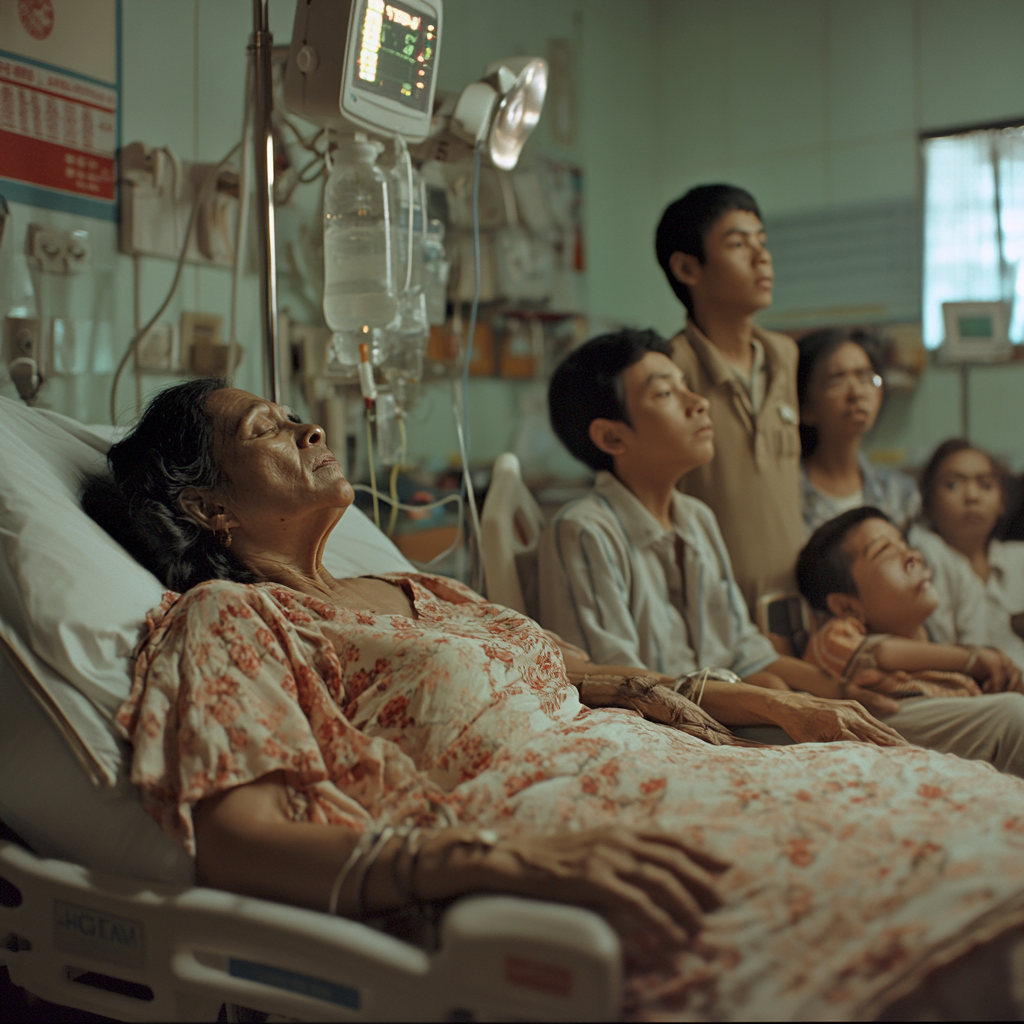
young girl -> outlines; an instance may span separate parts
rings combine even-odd
[[[901,472],[873,467],[859,450],[863,437],[872,429],[880,410],[884,390],[876,339],[861,329],[840,328],[817,331],[801,339],[797,378],[802,454],[804,525],[809,533],[845,511],[866,505],[878,508],[900,529],[904,531],[919,511],[919,495],[913,480]]]
[[[1024,542],[996,540],[993,535],[996,525],[1006,509],[1002,469],[992,456],[963,439],[952,439],[941,444],[934,453],[922,476],[923,513],[935,532],[930,537],[924,530],[915,540],[930,561],[967,564],[983,585],[988,643],[1002,648],[1020,664],[1024,665],[1024,641],[1011,629],[1011,618],[1024,612]]]

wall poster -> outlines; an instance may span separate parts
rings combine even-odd
[[[120,86],[120,0],[0,0],[0,193],[14,202],[116,221],[116,154],[119,143]]]

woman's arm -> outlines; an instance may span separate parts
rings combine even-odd
[[[731,727],[777,725],[798,742],[862,741],[884,746],[907,745],[906,741],[892,729],[876,719],[856,700],[827,698],[741,682],[736,683],[708,678],[700,697],[700,707],[721,724]],[[576,685],[587,675],[624,676],[642,675],[656,680],[671,691],[677,681],[671,677],[624,666],[599,666],[586,664],[584,673],[572,673]]]
[[[885,716],[899,710],[898,702],[883,694],[842,681],[808,662],[784,655],[756,676],[748,676],[745,681],[758,686],[770,685],[760,680],[763,675],[780,680],[789,688],[822,698],[834,700],[854,700],[861,704],[874,716]]]
[[[503,892],[594,907],[619,928],[652,931],[669,945],[680,945],[701,928],[702,914],[720,905],[713,876],[729,866],[662,832],[613,827],[545,836],[526,834],[482,841],[479,831],[469,828],[441,829],[426,833],[413,864],[394,862],[407,854],[401,836],[387,843],[366,874],[361,894],[354,891],[360,872],[351,870],[338,898],[338,913],[353,915],[361,905],[367,913],[380,913],[416,900],[443,900],[474,891]],[[203,885],[322,910],[327,909],[332,887],[360,840],[360,834],[345,828],[290,821],[283,772],[275,772],[255,782],[232,789],[199,803],[194,810],[197,845],[197,878]],[[398,879],[407,875],[414,891],[404,892]]]

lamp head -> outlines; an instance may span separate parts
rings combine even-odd
[[[535,127],[541,115],[547,86],[547,63],[541,58],[519,57],[490,64],[485,73],[488,79],[496,82],[501,97],[494,112],[487,142],[487,152],[493,164],[500,169],[509,170],[515,167],[527,139]]]
[[[466,86],[457,97],[451,96],[442,103],[434,115],[434,131],[426,143],[412,147],[411,152],[420,160],[437,160],[444,163],[460,163],[471,158],[473,149],[480,144],[489,163],[502,170],[511,170],[516,166],[524,144],[536,125],[542,111],[547,82],[547,63],[541,58],[518,57],[505,59],[488,65],[483,78]]]

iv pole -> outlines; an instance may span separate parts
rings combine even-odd
[[[271,114],[273,106],[272,56],[273,38],[269,28],[268,0],[252,0],[253,30],[249,49],[253,56],[255,87],[254,133],[255,182],[257,225],[257,242],[260,282],[262,336],[264,344],[264,389],[266,397],[273,402],[280,403],[282,397],[280,375],[280,347],[276,275],[273,140],[271,130]]]

